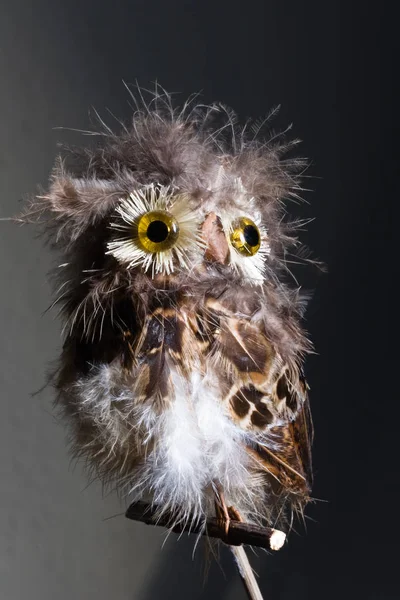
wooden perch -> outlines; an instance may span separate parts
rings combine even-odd
[[[283,545],[287,535],[281,531],[272,528],[262,527],[233,520],[230,521],[227,535],[216,518],[209,518],[204,529],[203,523],[191,524],[178,524],[171,527],[172,518],[167,515],[159,516],[156,509],[143,502],[137,502],[130,505],[126,512],[125,516],[129,519],[141,522],[150,525],[155,525],[169,528],[176,533],[181,533],[186,531],[194,534],[199,533],[210,537],[217,538],[229,545],[234,546],[239,546],[243,544],[260,547],[271,550],[279,550]]]

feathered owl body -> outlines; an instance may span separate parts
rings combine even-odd
[[[70,151],[69,159],[58,159],[48,191],[35,199],[27,214],[43,215],[47,232],[64,257],[57,271],[58,288],[55,303],[62,306],[65,341],[55,380],[58,401],[70,423],[74,450],[103,481],[112,481],[136,498],[151,498],[160,512],[167,511],[176,520],[203,519],[215,513],[215,497],[220,497],[248,522],[274,524],[290,509],[302,509],[309,497],[311,474],[310,452],[311,426],[306,385],[301,368],[304,354],[311,348],[300,326],[304,300],[284,283],[287,253],[297,245],[295,226],[284,219],[284,201],[298,194],[302,162],[281,158],[287,149],[276,135],[259,143],[255,126],[250,135],[236,126],[234,116],[218,105],[206,108],[187,104],[181,112],[171,108],[170,98],[156,95],[152,106],[142,108],[119,134],[103,128],[96,148]]]

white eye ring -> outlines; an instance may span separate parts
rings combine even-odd
[[[177,263],[182,269],[191,269],[195,263],[201,261],[204,250],[204,244],[199,233],[197,216],[190,210],[187,196],[179,193],[168,186],[162,186],[158,184],[150,184],[133,192],[126,198],[122,198],[116,209],[116,215],[110,226],[114,234],[111,240],[107,245],[107,254],[112,255],[129,269],[140,268],[145,272],[150,271],[153,278],[157,273],[172,274]],[[169,235],[163,240],[158,242],[147,238],[148,228],[152,221],[152,217],[157,217],[157,221],[165,223]]]

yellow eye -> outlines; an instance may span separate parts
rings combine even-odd
[[[232,222],[231,227],[230,240],[233,247],[243,256],[252,256],[256,254],[260,248],[261,242],[260,231],[254,222],[250,219],[246,217],[240,217]]]
[[[137,223],[137,237],[138,243],[145,252],[153,253],[168,250],[176,244],[179,236],[179,226],[177,220],[168,211],[159,210],[146,213],[140,217]]]

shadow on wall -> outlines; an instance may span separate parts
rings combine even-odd
[[[132,595],[132,600],[144,600],[188,598],[192,600],[219,599],[240,600],[246,597],[234,563],[233,557],[227,548],[221,546],[218,564],[213,556],[210,556],[208,574],[206,574],[207,566],[207,552],[204,540],[200,540],[194,555],[193,550],[196,539],[195,536],[183,537],[179,539],[173,533],[163,548],[159,549],[160,556],[158,565],[144,583],[142,589]]]
[[[207,560],[208,555],[205,541],[201,539],[193,558],[193,549],[196,538],[193,536],[178,538],[173,533],[162,549],[160,543],[158,564],[151,574],[144,582],[140,589],[131,595],[131,600],[158,600],[159,598],[175,600],[182,598],[194,600],[245,600],[247,596],[235,565],[233,557],[227,547],[220,544],[218,563],[213,555]],[[259,582],[260,589],[265,598],[278,598],[282,600],[288,600],[295,597],[308,597],[310,593],[310,582],[304,574],[304,570],[300,564],[298,569],[289,568],[298,547],[295,541],[291,552],[287,545],[281,552],[271,554],[259,549],[252,550],[248,547],[245,547]],[[209,565],[208,575],[205,575],[205,564]]]

